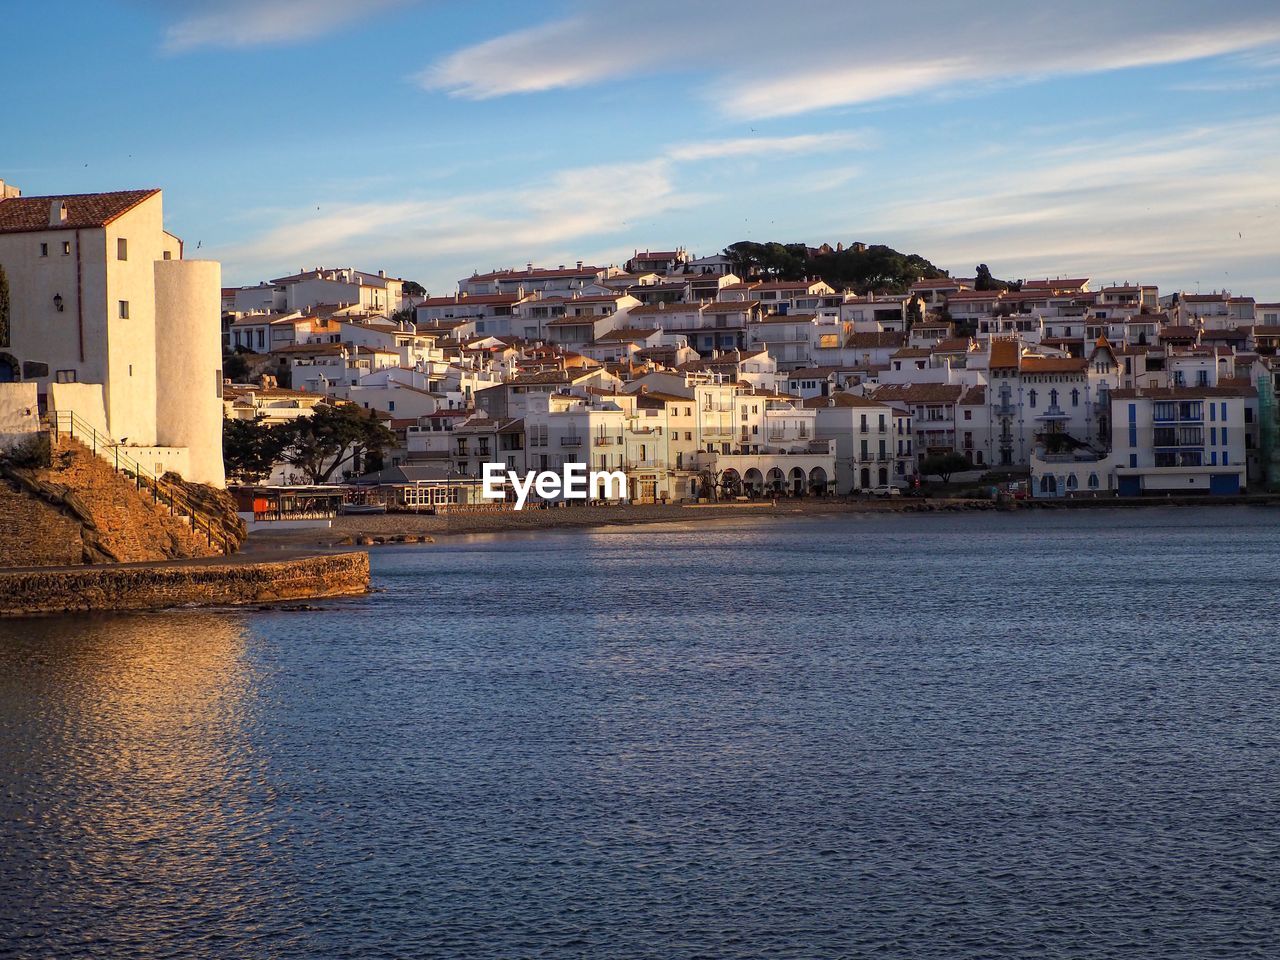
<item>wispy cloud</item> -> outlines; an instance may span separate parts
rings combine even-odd
[[[187,12],[166,31],[163,47],[166,52],[179,53],[202,47],[234,48],[310,40],[331,32],[349,23],[381,13],[391,8],[409,3],[414,0],[361,0],[360,4],[348,0],[188,0],[168,6]]]
[[[1070,148],[1031,150],[1022,155],[1019,169],[983,174],[965,165],[921,195],[860,211],[862,225],[882,236],[893,236],[920,247],[931,259],[963,270],[984,259],[1000,274],[1019,277],[1078,274],[1182,286],[1199,280],[1223,286],[1275,285],[1266,266],[1280,243],[1280,118],[1266,117],[1253,122],[1189,128],[1138,143],[1127,137],[1080,142]]]
[[[418,76],[422,85],[471,100],[573,87],[660,70],[707,76],[704,95],[727,115],[739,118],[777,117],[925,92],[947,92],[973,86],[1172,63],[1262,48],[1280,43],[1280,9],[1270,0],[1239,0],[1208,6],[1188,0],[1134,0],[1118,5],[1106,0],[1086,0],[1034,9],[1014,0],[993,0],[977,6],[952,0],[833,2],[810,5],[803,16],[773,0],[704,0],[693,9],[678,0],[651,0],[645,20],[627,23],[626,43],[602,42],[616,31],[616,7],[601,0],[585,0],[574,17],[500,36],[446,56]],[[929,43],[912,43],[923,23],[930,27]]]
[[[634,221],[697,205],[701,198],[676,189],[668,160],[660,158],[635,163],[609,164],[560,171],[551,177],[508,190],[495,190],[395,203],[349,203],[315,214],[300,210],[275,214],[284,222],[247,242],[215,253],[225,260],[229,274],[241,275],[250,270],[263,274],[313,261],[428,262],[444,258],[483,258],[482,263],[514,262],[534,253],[542,255],[572,254],[574,245],[598,246],[602,237],[624,242]]]
[[[874,137],[870,132],[860,131],[786,136],[765,136],[715,140],[676,145],[667,150],[666,155],[676,161],[700,161],[755,156],[784,156],[867,149],[874,144]]]

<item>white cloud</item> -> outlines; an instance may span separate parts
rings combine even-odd
[[[836,132],[836,133],[751,137],[707,141],[677,145],[668,149],[666,155],[676,161],[700,161],[752,156],[766,156],[795,155],[865,149],[872,145],[873,139],[868,132]]]
[[[944,0],[809,3],[803,13],[770,0],[703,0],[693,8],[678,0],[650,0],[645,18],[619,25],[616,6],[600,0],[582,0],[574,17],[497,37],[449,55],[418,76],[423,85],[472,100],[565,88],[652,72],[704,75],[711,79],[702,92],[726,114],[736,117],[776,117],[924,92],[950,92],[970,86],[1164,64],[1257,49],[1280,43],[1280,10],[1272,0],[1238,0],[1210,5],[1184,0],[1084,0],[1034,8],[1016,0],[990,0],[982,4]]]
[[[316,38],[347,24],[382,12],[410,0],[362,0],[358,3],[347,0],[190,0],[177,6],[190,8],[190,12],[166,31],[164,49],[173,54],[203,47],[244,47],[285,42],[297,42]]]
[[[1280,244],[1280,119],[1268,116],[1255,122],[1186,129],[1147,141],[1097,139],[1068,148],[1021,152],[1018,167],[985,173],[967,164],[954,169],[952,175],[905,199],[858,211],[860,229],[896,245],[917,250],[935,262],[964,272],[985,260],[998,275],[1012,277],[1090,275],[1108,280],[1143,280],[1169,288],[1203,282],[1269,297],[1279,294],[1270,265]]]
[[[597,244],[602,237],[625,243],[635,221],[698,204],[699,197],[679,192],[672,180],[669,161],[661,158],[635,163],[611,164],[562,171],[542,181],[521,187],[399,203],[354,203],[317,213],[281,210],[274,215],[285,222],[240,245],[212,253],[224,259],[228,275],[253,277],[311,262],[387,262],[427,264],[430,270],[442,259],[455,263],[467,258],[489,266],[522,262],[530,255],[571,255],[573,245]]]

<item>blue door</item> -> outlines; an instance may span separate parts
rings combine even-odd
[[[1141,480],[1139,476],[1122,476],[1118,478],[1118,492],[1121,497],[1135,497],[1140,496],[1142,492],[1141,485]]]
[[[1215,474],[1210,476],[1210,495],[1234,495],[1240,492],[1239,478],[1238,474]]]

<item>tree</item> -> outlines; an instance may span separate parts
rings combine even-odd
[[[813,248],[803,244],[761,243],[742,241],[725,248],[724,255],[732,261],[734,273],[744,278],[757,277],[785,280],[798,280],[808,277],[820,278],[836,289],[851,288],[862,294],[872,292],[903,293],[918,279],[943,277],[947,274],[924,258],[914,254],[904,254],[888,246],[855,244],[846,248],[825,243]]]
[[[237,351],[223,358],[223,376],[230,379],[234,383],[243,383],[248,380],[250,373],[249,365],[243,354]]]
[[[426,290],[420,283],[410,280],[404,282],[402,286],[402,295],[408,297],[426,297]]]
[[[261,417],[253,420],[228,419],[223,421],[223,442],[224,464],[228,478],[243,483],[257,483],[269,476],[276,462],[280,459],[282,451],[282,437],[279,432],[263,423]]]
[[[325,483],[342,467],[349,464],[351,468],[343,473],[357,472],[362,462],[367,466],[381,465],[383,451],[395,442],[394,434],[378,420],[375,413],[352,404],[340,402],[336,404],[322,403],[315,406],[310,416],[296,418],[275,428],[282,442],[282,460],[299,468],[308,481],[316,484]]]
[[[933,455],[925,457],[920,466],[920,472],[924,475],[937,475],[944,484],[948,484],[953,473],[971,469],[971,464],[965,456],[954,451],[943,454]]]
[[[913,295],[908,302],[906,311],[909,327],[919,323],[923,323],[925,311],[923,300],[917,295]]]
[[[979,264],[975,269],[975,289],[979,291],[1005,291],[1021,289],[1021,281],[1013,282],[994,278],[987,264]]]

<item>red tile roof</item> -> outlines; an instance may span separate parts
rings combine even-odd
[[[77,229],[103,227],[151,197],[160,194],[159,189],[148,189],[107,193],[35,197],[19,197],[0,200],[0,233],[41,231],[55,229]],[[61,201],[67,208],[67,220],[54,224],[50,223],[51,203]]]
[[[1021,349],[1019,344],[1016,340],[1002,339],[992,339],[990,346],[989,368],[993,369],[1000,368],[1018,368]]]
[[[1039,374],[1056,373],[1084,373],[1088,366],[1088,361],[1084,359],[1068,358],[1036,357],[1022,357],[1021,368],[1023,373]]]

